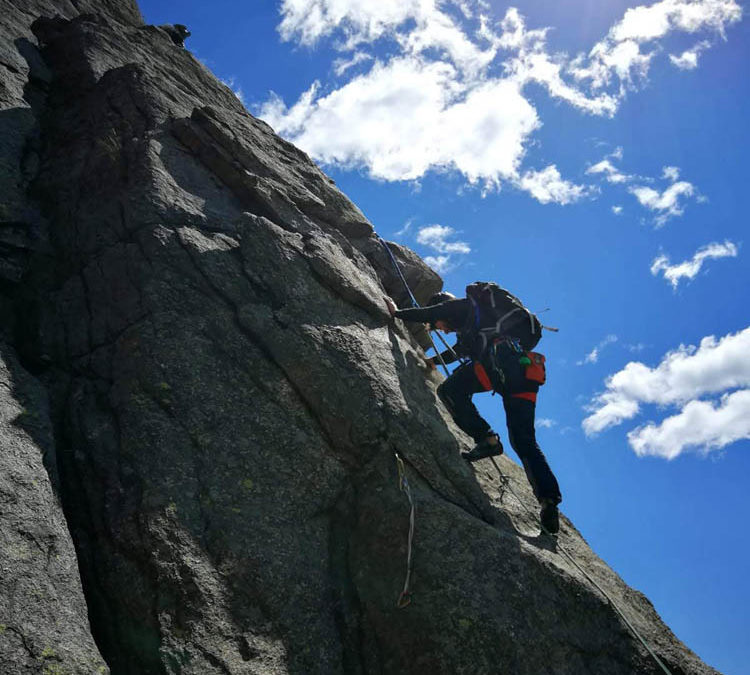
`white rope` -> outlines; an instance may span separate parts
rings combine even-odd
[[[404,608],[409,605],[411,601],[410,582],[412,567],[412,547],[415,525],[415,507],[406,475],[403,461],[396,452],[395,456],[397,463],[399,478],[399,487],[401,491],[405,492],[410,505],[407,563],[407,570],[403,589],[398,598],[396,605],[399,609]]]

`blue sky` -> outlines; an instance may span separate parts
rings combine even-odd
[[[729,675],[746,672],[750,606],[747,477],[750,473],[750,268],[747,263],[748,184],[750,23],[736,0],[664,0],[654,3],[584,0],[555,3],[464,0],[289,0],[255,3],[146,0],[140,4],[147,21],[186,23],[193,33],[186,46],[237,93],[250,110],[312,155],[369,217],[381,236],[403,242],[431,261],[457,295],[474,279],[494,279],[520,297],[561,332],[547,335],[538,348],[548,356],[549,380],[538,401],[539,439],[563,487],[563,509],[595,549],[630,584],[647,594],[675,633],[710,664]],[[496,398],[477,397],[482,413],[504,433],[504,419]]]

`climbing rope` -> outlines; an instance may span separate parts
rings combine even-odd
[[[621,618],[631,632],[641,643],[657,664],[666,675],[672,675],[670,671],[611,597],[585,570],[557,539],[557,548],[581,573],[602,595]],[[508,489],[528,515],[534,518],[535,516],[526,505],[519,497],[513,489],[510,483],[510,478],[504,474],[493,457],[490,458],[498,473],[500,478],[500,500],[502,502],[506,489]]]
[[[385,240],[376,235],[376,236],[386,251],[393,265],[411,300],[413,307],[418,308],[420,307],[404,276],[400,266],[388,244]],[[451,374],[445,362],[440,353],[437,349],[430,331],[427,334],[433,349],[447,377]],[[439,331],[435,331],[442,343],[456,356],[455,353],[442,336]]]
[[[397,608],[402,609],[409,605],[411,601],[410,583],[412,568],[412,547],[415,524],[415,506],[412,497],[403,461],[397,453],[395,455],[399,477],[399,487],[402,492],[405,492],[410,505],[409,529],[407,551],[407,570],[403,589],[399,596],[396,604]]]
[[[412,302],[413,307],[418,307],[420,306],[412,292],[392,251],[386,241],[376,235],[376,236],[388,254],[394,267],[404,286]]]

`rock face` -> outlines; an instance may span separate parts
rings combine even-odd
[[[459,460],[466,441],[435,397],[436,376],[425,369],[414,336],[390,322],[382,299],[385,293],[408,305],[390,259],[366,218],[304,154],[247,113],[228,89],[158,27],[145,26],[132,2],[35,1],[19,7],[3,3],[0,61],[0,190],[0,316],[3,328],[0,375],[0,565],[0,668],[5,672],[95,673],[106,662],[114,674],[428,673],[621,674],[663,672],[581,570],[605,589],[674,674],[714,673],[670,633],[645,597],[629,588],[593,553],[566,519],[558,545],[537,536],[533,499],[519,468],[505,457],[500,461],[522,503],[509,495],[501,502],[496,478]],[[402,456],[416,510],[412,603],[402,610],[395,606],[406,572],[409,501],[399,487],[395,454]],[[441,281],[413,253],[393,247],[420,302],[441,288]]]

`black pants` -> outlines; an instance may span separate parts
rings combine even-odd
[[[549,499],[559,503],[561,499],[560,489],[543,453],[536,440],[535,431],[535,402],[505,394],[503,400],[510,443],[520,459],[535,495],[539,501]],[[488,424],[479,414],[471,399],[472,395],[486,390],[475,374],[473,363],[467,363],[456,369],[438,388],[438,394],[448,409],[457,425],[477,442],[495,433]]]

